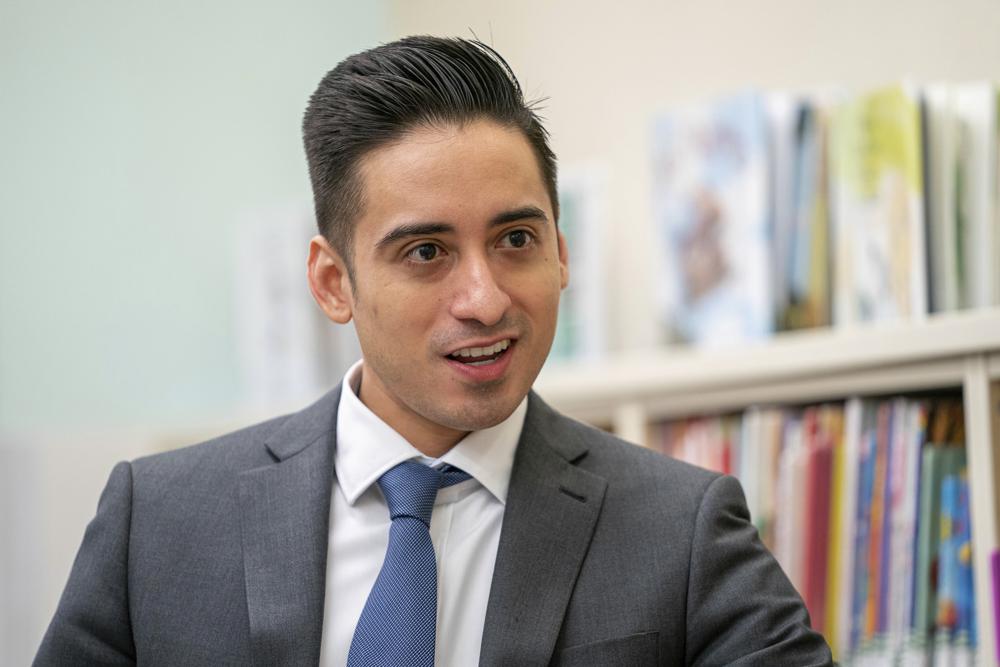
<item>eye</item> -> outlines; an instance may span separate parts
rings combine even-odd
[[[441,249],[436,245],[432,243],[422,243],[409,250],[406,254],[406,258],[412,261],[420,263],[424,263],[432,261],[438,257]]]
[[[518,229],[506,233],[503,238],[504,244],[514,248],[523,248],[532,242],[534,237],[529,231],[522,229]]]

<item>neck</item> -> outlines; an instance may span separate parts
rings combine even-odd
[[[431,421],[392,399],[384,392],[375,390],[373,384],[378,381],[363,372],[361,385],[358,394],[361,402],[377,416],[399,434],[423,455],[435,459],[444,455],[469,433],[467,431],[460,431]]]
[[[422,428],[420,424],[416,424],[411,428],[400,428],[390,423],[390,425],[411,444],[424,455],[430,458],[436,459],[442,456],[455,446],[468,433],[445,428],[435,424],[430,428]]]

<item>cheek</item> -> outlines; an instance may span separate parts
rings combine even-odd
[[[359,337],[363,337],[372,349],[400,349],[420,344],[433,321],[436,304],[440,302],[440,296],[432,289],[428,289],[395,279],[390,275],[380,274],[374,276],[359,287],[354,317]]]
[[[417,292],[400,290],[398,286],[385,289],[385,294],[392,298],[383,298],[369,305],[365,313],[370,325],[369,331],[382,335],[381,345],[406,346],[421,340],[424,334],[433,327],[437,310],[441,299],[429,291],[421,291]]]
[[[554,280],[548,275],[542,280],[535,280],[523,286],[520,292],[524,307],[529,310],[534,319],[540,322],[554,322],[557,317],[561,291],[558,276]]]

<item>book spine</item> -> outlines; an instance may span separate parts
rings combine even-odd
[[[868,557],[871,525],[872,495],[875,465],[874,448],[875,432],[872,424],[874,405],[866,402],[864,405],[858,464],[859,477],[855,524],[853,588],[853,606],[851,636],[851,651],[858,650],[868,637],[866,631],[866,608],[869,591],[869,580],[868,573],[870,561]]]

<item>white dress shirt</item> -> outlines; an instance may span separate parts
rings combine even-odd
[[[326,593],[320,664],[324,667],[344,667],[355,628],[382,565],[387,548],[390,522],[387,505],[376,482],[383,473],[405,460],[416,459],[433,466],[451,464],[470,474],[472,479],[439,490],[432,515],[430,533],[438,564],[438,603],[435,665],[442,666],[477,665],[511,469],[528,402],[524,399],[508,419],[493,427],[469,434],[438,460],[425,457],[357,398],[363,366],[359,360],[345,375],[337,418],[337,436],[326,576]]]

